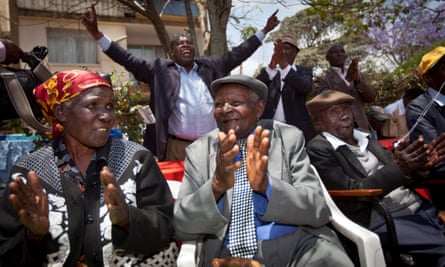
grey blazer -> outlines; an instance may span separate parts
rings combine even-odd
[[[271,144],[269,152],[268,174],[272,180],[272,189],[266,213],[260,219],[264,221],[274,221],[281,224],[296,225],[300,229],[335,242],[334,234],[326,225],[329,221],[330,212],[324,199],[318,179],[310,168],[310,163],[304,147],[304,138],[301,131],[295,127],[275,121],[271,135]],[[174,222],[177,238],[184,240],[195,240],[202,239],[204,243],[200,258],[204,261],[204,266],[219,254],[229,224],[230,216],[232,188],[225,193],[222,213],[219,212],[212,190],[211,182],[216,166],[216,155],[219,144],[217,136],[217,129],[203,136],[187,147],[187,154],[185,162],[185,172],[182,185],[174,209]]]

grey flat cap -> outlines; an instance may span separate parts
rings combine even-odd
[[[223,85],[230,84],[240,84],[249,88],[255,92],[263,101],[267,100],[268,93],[268,89],[266,85],[262,82],[259,80],[249,76],[245,75],[230,75],[216,80],[212,82],[211,87],[212,92],[215,94]]]

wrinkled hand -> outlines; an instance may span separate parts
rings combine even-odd
[[[82,17],[81,22],[86,28],[88,32],[92,35],[95,40],[98,40],[103,37],[103,33],[99,31],[98,26],[97,18],[96,15],[95,4],[92,4],[90,9],[85,12]]]
[[[212,267],[259,267],[262,265],[257,261],[252,259],[242,258],[238,258],[227,256],[229,257],[219,258],[214,258],[212,261]]]
[[[268,33],[276,27],[279,23],[280,22],[276,15],[277,14],[279,10],[278,9],[269,17],[265,26],[262,30],[263,33],[266,34]]]
[[[270,130],[263,130],[261,126],[257,126],[253,135],[249,135],[246,146],[246,166],[247,174],[250,184],[251,188],[255,191],[261,193],[265,195],[268,185],[268,179],[266,175],[267,171],[268,157],[268,151],[270,146],[270,142],[269,138]]]
[[[430,160],[425,167],[425,169],[430,168],[434,166],[438,163],[445,160],[445,133],[441,133],[429,143],[429,147],[431,150]]]
[[[27,235],[31,235],[35,239],[41,238],[49,232],[49,217],[48,198],[43,189],[37,175],[33,170],[27,173],[27,180],[23,177],[17,177],[16,180],[9,183],[9,191],[10,189],[9,201],[13,209],[17,212],[17,216],[20,223],[27,227],[28,231]]]
[[[350,82],[356,82],[354,83],[360,82],[359,76],[358,65],[358,58],[353,58],[348,68],[347,73],[345,79]]]
[[[237,154],[239,153],[240,149],[236,143],[237,139],[234,130],[229,130],[227,134],[223,132],[218,132],[218,137],[220,146],[217,152],[216,159],[216,167],[214,176],[212,182],[212,187],[215,197],[215,199],[219,199],[226,191],[234,186],[234,171],[242,166],[240,161],[234,162],[233,161]]]
[[[1,39],[0,41],[2,42],[5,47],[5,60],[0,63],[9,64],[14,64],[18,63],[20,59],[25,59],[26,57],[25,53],[16,44],[10,40],[6,39]]]
[[[108,209],[110,218],[112,224],[121,226],[128,231],[129,225],[129,209],[127,204],[125,201],[125,197],[119,186],[116,181],[114,176],[108,167],[104,167],[100,173],[100,179],[104,187],[104,199]]]
[[[403,172],[407,175],[411,174],[412,172],[424,169],[426,164],[429,162],[431,154],[431,150],[429,145],[425,144],[423,136],[419,136],[419,138],[414,142],[409,145],[408,140],[402,141],[395,149],[394,153],[396,162]]]

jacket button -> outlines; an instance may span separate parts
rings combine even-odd
[[[90,214],[88,214],[85,219],[85,223],[88,224],[90,224],[94,222],[93,216]]]

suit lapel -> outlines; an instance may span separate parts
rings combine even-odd
[[[367,175],[366,171],[353,153],[346,145],[342,145],[336,150],[336,154],[338,154],[346,161],[343,166],[347,166],[349,165],[358,172],[364,177],[368,176]]]

